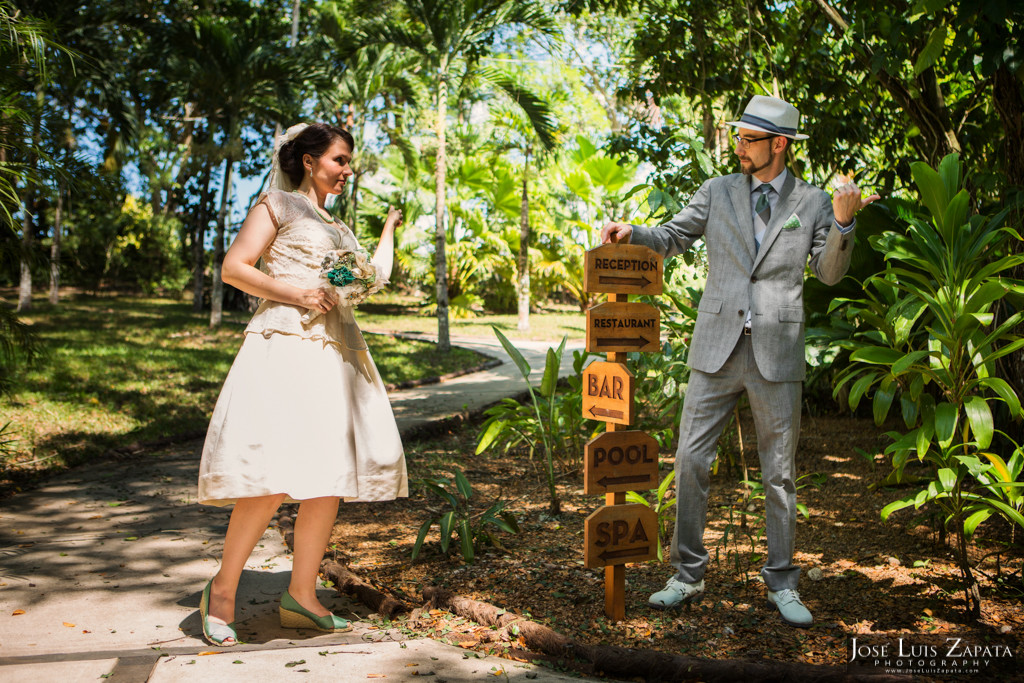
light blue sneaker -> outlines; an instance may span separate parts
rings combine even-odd
[[[650,606],[659,609],[669,609],[678,607],[685,604],[699,601],[704,593],[704,583],[703,579],[695,583],[687,583],[671,577],[668,581],[664,589],[651,595],[648,602]]]
[[[777,592],[767,591],[768,604],[777,608],[783,621],[794,627],[805,628],[813,624],[812,615],[802,602],[798,592],[793,589],[784,589]]]

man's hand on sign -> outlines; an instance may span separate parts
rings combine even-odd
[[[601,240],[602,244],[609,243],[629,243],[632,230],[632,225],[625,223],[620,223],[612,222],[605,225],[601,231]]]

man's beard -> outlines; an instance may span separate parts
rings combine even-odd
[[[776,155],[772,150],[769,150],[767,162],[759,166],[754,166],[752,160],[749,167],[743,166],[742,161],[741,162],[741,171],[743,175],[751,176],[770,166],[773,162]]]

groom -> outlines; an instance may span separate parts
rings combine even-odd
[[[879,196],[864,197],[853,182],[838,189],[831,201],[826,193],[796,178],[785,169],[785,154],[790,145],[809,136],[798,133],[799,113],[793,106],[775,97],[753,96],[739,121],[730,122],[741,173],[710,179],[701,186],[687,206],[666,223],[650,229],[610,222],[601,231],[602,242],[619,241],[647,246],[667,257],[683,253],[700,237],[706,244],[708,275],[689,352],[691,375],[684,403],[676,461],[677,513],[670,559],[677,570],[664,589],[650,596],[649,605],[668,609],[700,598],[704,591],[703,577],[709,557],[703,543],[711,465],[715,459],[717,441],[741,393],[747,392],[755,424],[766,505],[768,558],[762,572],[769,601],[788,625],[808,627],[814,620],[796,592],[799,570],[793,563],[796,516],[795,455],[799,433],[802,381],[805,377],[803,284],[806,265],[824,284],[836,284],[849,269],[856,213]]]

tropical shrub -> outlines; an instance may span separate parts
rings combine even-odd
[[[832,308],[843,308],[848,321],[860,330],[841,344],[850,350],[851,365],[838,376],[834,393],[850,382],[849,401],[853,409],[870,394],[875,423],[881,425],[895,406],[907,430],[888,432],[893,442],[885,451],[892,459],[893,481],[899,482],[913,455],[927,471],[925,488],[882,508],[883,520],[899,509],[933,503],[941,510],[945,527],[954,534],[967,609],[976,617],[980,615],[980,597],[968,557],[968,544],[977,526],[995,512],[1017,525],[1024,526],[1019,504],[1019,475],[992,449],[998,432],[994,422],[999,410],[1008,420],[1021,418],[1021,401],[1009,383],[997,376],[996,360],[1024,347],[1018,329],[1023,319],[1024,285],[1006,276],[1024,261],[1020,251],[1021,235],[1003,224],[1007,211],[991,216],[972,213],[959,158],[952,154],[944,158],[936,171],[920,161],[911,166],[923,205],[918,212],[900,211],[906,233],[888,232],[869,240],[873,248],[886,256],[886,269],[865,281],[863,298],[837,300]],[[1018,311],[996,324],[993,310],[999,302],[1010,303]]]
[[[459,537],[461,554],[467,563],[473,563],[475,554],[481,543],[496,546],[500,544],[491,527],[510,533],[518,533],[519,527],[514,515],[504,509],[506,504],[503,500],[496,502],[479,515],[474,515],[472,509],[472,486],[462,471],[456,469],[453,480],[441,478],[418,480],[416,484],[445,503],[449,508],[432,516],[421,525],[411,555],[411,560],[415,561],[422,549],[423,544],[430,529],[436,524],[439,528],[441,553],[448,553],[453,534]]]
[[[657,558],[658,562],[664,561],[664,546],[671,537],[671,531],[670,522],[674,521],[675,511],[677,500],[674,490],[670,491],[675,479],[675,472],[671,469],[663,478],[657,489],[652,489],[649,493],[651,501],[644,495],[634,491],[626,491],[626,502],[631,503],[638,503],[651,508],[656,512],[658,519],[658,535]]]
[[[567,339],[565,337],[557,348],[548,348],[539,393],[528,379],[532,371],[528,363],[515,346],[495,327],[494,331],[526,382],[531,404],[521,404],[513,399],[506,399],[486,412],[487,418],[481,428],[476,454],[503,444],[505,452],[518,445],[527,447],[532,457],[539,444],[543,451],[545,472],[550,494],[549,514],[555,515],[560,512],[560,503],[555,485],[555,460],[560,460],[566,470],[580,467],[585,435],[594,421],[582,419],[581,374],[587,358],[587,353],[574,352],[574,372],[568,381],[568,391],[558,391],[558,376]]]

